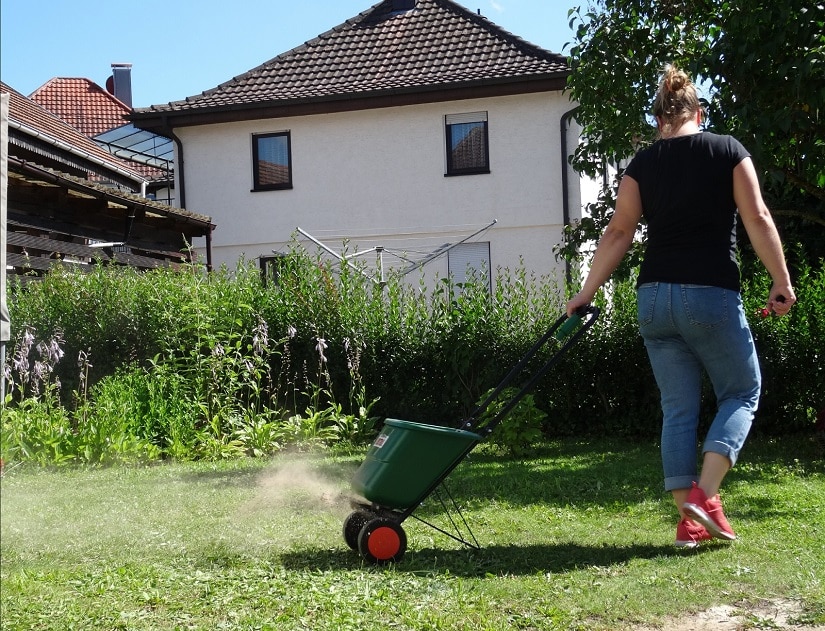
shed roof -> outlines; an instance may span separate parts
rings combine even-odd
[[[0,92],[9,92],[9,143],[40,157],[39,162],[65,165],[64,168],[80,169],[103,176],[110,176],[113,180],[124,184],[129,181],[132,190],[137,190],[146,179],[131,163],[114,156],[78,130],[54,114],[4,83],[0,82]]]

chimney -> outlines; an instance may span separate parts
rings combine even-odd
[[[131,108],[132,104],[131,69],[132,63],[112,63],[112,75],[107,81],[106,86],[107,90],[115,96],[119,100]]]

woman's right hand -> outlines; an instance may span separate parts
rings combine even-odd
[[[584,307],[590,304],[592,297],[586,295],[580,291],[566,304],[566,313],[568,317],[573,316],[577,309]]]

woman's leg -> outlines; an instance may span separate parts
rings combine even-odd
[[[639,319],[640,328],[660,394],[663,417],[661,440],[661,452],[664,475],[665,489],[672,492],[681,515],[684,498],[697,478],[697,428],[699,419],[703,371],[702,364],[684,341],[675,325],[672,311],[674,298],[679,301],[678,285],[658,283],[640,286],[638,293]]]
[[[731,462],[727,457],[712,451],[706,451],[704,453],[700,479],[697,485],[703,490],[707,497],[713,497],[717,495],[721,486],[722,481],[731,467]],[[686,497],[682,499],[682,503],[686,502]]]
[[[684,338],[701,361],[713,386],[717,401],[717,411],[703,444],[703,466],[697,489],[692,490],[685,502],[683,512],[702,523],[713,536],[729,540],[735,539],[735,535],[726,518],[718,493],[726,474],[736,462],[749,432],[759,399],[761,380],[755,348],[741,302],[741,298],[737,292],[715,288],[686,286],[682,288],[683,316],[680,323]]]
[[[682,289],[687,323],[684,328],[684,337],[700,360],[712,383],[717,401],[717,410],[703,445],[704,463],[699,485],[709,497],[716,495],[726,473],[736,462],[749,432],[758,405],[761,386],[761,377],[755,348],[739,294],[733,291],[714,288],[688,288]],[[719,317],[720,307],[725,317]]]

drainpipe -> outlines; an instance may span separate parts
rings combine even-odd
[[[569,122],[572,119],[578,108],[574,107],[563,114],[560,120],[560,131],[562,191],[563,213],[563,227],[570,225],[570,206],[569,193],[568,170],[569,172],[568,158],[567,133],[569,129]],[[572,281],[572,273],[569,260],[565,259],[565,279],[568,286]]]
[[[168,124],[168,119],[164,115],[164,126],[168,129],[177,149],[176,171],[178,183],[177,197],[179,201],[179,207],[185,210],[186,206],[185,181],[184,156],[183,144],[180,138],[174,132],[172,128]],[[214,225],[210,224],[205,235],[206,246],[207,272],[213,271],[212,250],[212,236]]]
[[[172,128],[168,125],[166,116],[164,116],[164,126],[168,129],[173,140],[177,148],[177,158],[176,171],[179,187],[177,194],[179,202],[179,207],[185,209],[186,205],[184,168],[184,157],[183,144],[179,137],[174,132]]]
[[[214,229],[214,225],[210,223],[207,229],[207,232],[205,236],[206,242],[207,272],[213,272],[212,249],[212,234]]]

